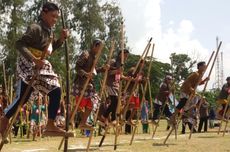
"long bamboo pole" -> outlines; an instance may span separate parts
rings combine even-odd
[[[80,97],[78,99],[76,106],[75,106],[70,118],[70,122],[71,122],[73,121],[78,108],[81,100],[82,100],[84,93],[85,92],[89,82],[91,78],[89,76],[86,80],[84,86],[83,84],[83,89],[81,90]],[[98,53],[97,54],[92,66],[91,71],[90,69],[90,74],[92,74],[94,70],[94,68],[95,68],[98,61],[101,53],[102,51],[103,45],[101,45]]]
[[[153,138],[159,125],[159,124],[161,117],[162,116],[165,109],[166,105],[168,101],[168,97],[167,100],[163,105],[163,107],[161,111],[160,112],[159,118],[158,119],[156,123],[157,124],[154,129],[153,131],[152,138]]]
[[[219,53],[222,42],[221,41],[217,49],[213,62],[211,66],[211,68],[209,72],[208,77],[210,78],[211,75],[216,61],[217,59],[217,57]],[[205,92],[209,81],[206,81],[202,92],[201,102],[199,103],[196,114],[198,114],[199,111],[202,103],[203,102],[204,94]],[[189,138],[190,140],[193,132],[194,126],[195,125],[192,125],[192,130],[191,128]],[[208,67],[211,62],[212,56],[213,58],[214,50],[208,62],[207,67]]]
[[[72,122],[74,119],[78,108],[83,97],[89,83],[91,79],[92,78],[88,77],[87,78],[80,93],[80,95],[78,99],[77,103],[72,112],[70,117],[69,122]],[[90,70],[90,74],[92,74],[95,68],[101,54],[104,44],[103,44],[101,45],[100,46],[100,47],[95,59],[92,66]],[[67,138],[63,138],[60,143],[59,146],[59,150],[62,146],[63,142],[64,139],[68,139]],[[68,117],[68,114],[67,115]]]
[[[148,78],[149,79],[151,71],[153,59],[153,55],[155,46],[155,44],[152,45],[151,57],[149,63],[149,65],[147,73],[147,80]],[[147,90],[148,84],[148,80],[144,83],[146,84],[144,86],[143,93],[141,103],[143,103],[145,99],[145,95]],[[136,130],[137,126],[136,125],[132,135],[130,142],[130,146],[131,145],[134,139],[135,134],[137,129]]]
[[[102,99],[103,94],[105,87],[108,74],[109,69],[107,68],[106,68],[103,79],[101,89],[99,94],[99,98]],[[110,64],[114,50],[115,46],[115,42],[116,41],[112,40],[111,47],[109,53],[109,57],[107,61],[107,64]],[[91,130],[89,140],[87,145],[87,149],[86,151],[88,152],[89,150],[93,135],[93,133]],[[96,111],[96,113],[94,119],[94,123],[93,123],[95,127],[96,124],[99,111],[100,103],[99,104],[99,105]]]
[[[149,79],[148,82],[149,93],[150,103],[150,109],[151,107],[150,112],[151,117],[153,114],[153,102],[151,88],[151,84]]]
[[[3,73],[4,83],[4,87],[6,95],[7,97],[8,95],[8,91],[7,80],[6,76],[7,78],[6,73],[4,60],[2,64],[3,69]]]
[[[122,91],[122,80],[120,80],[119,83],[118,101],[116,109],[116,123],[115,134],[114,149],[115,150],[117,149],[117,145],[119,126],[119,121],[121,109],[121,105]],[[124,25],[122,20],[120,27],[121,33],[120,32],[121,39],[120,37],[121,53],[121,62],[120,73],[121,77],[123,76],[124,64]]]
[[[67,133],[69,130],[69,112],[70,96],[70,76],[69,59],[69,54],[68,43],[66,39],[65,38],[64,44],[65,52],[66,68],[66,115],[65,113],[66,117],[65,118],[66,120],[65,129]],[[62,9],[60,10],[61,14],[62,28],[64,29],[66,28],[64,16]],[[64,152],[67,152],[68,150],[68,136],[63,137],[65,138],[64,148]]]
[[[167,141],[172,132],[175,129],[175,127],[172,127],[168,135],[167,136],[163,143],[166,144]],[[187,102],[190,102],[193,97],[193,95],[190,95],[190,96]],[[222,42],[221,41],[217,50],[217,52],[220,49],[220,46],[221,46]],[[200,75],[199,80],[198,82],[200,82],[203,76],[203,74],[202,75]],[[196,86],[194,88],[195,91],[199,84],[200,83],[196,84]],[[212,54],[209,60],[211,60],[213,56]],[[207,67],[206,67],[206,70],[204,71],[205,74],[205,71],[207,70]],[[177,118],[176,118],[177,121]],[[176,114],[176,115],[178,115]],[[177,116],[176,116],[177,117]]]
[[[138,81],[135,81],[133,86],[129,95],[129,97],[126,104],[123,115],[124,120],[126,118],[126,114],[128,110],[130,102],[131,99],[134,92],[135,91],[138,84]],[[151,45],[150,43],[147,49],[147,51],[143,59],[143,63],[144,62],[141,66],[138,72],[137,77],[140,75],[141,75],[142,71],[144,67],[144,64],[148,54],[149,50],[151,46]]]
[[[221,122],[220,122],[219,128],[218,128],[218,132],[217,132],[219,134],[221,130],[222,126],[224,120],[226,121],[226,125],[228,123],[228,120],[225,120],[225,116],[228,109],[228,106],[229,106],[229,97],[228,97],[228,103],[225,105],[224,112],[222,118],[221,118]],[[227,126],[225,126],[225,129]],[[225,132],[225,131],[224,131]],[[225,134],[225,133],[224,134]]]
[[[223,136],[224,138],[226,131],[229,121],[230,116],[228,114],[227,116],[224,129],[222,137]],[[228,103],[226,105],[224,112],[223,117],[225,117],[228,110],[229,110],[228,106],[229,107],[230,96],[228,96],[227,101],[228,99]],[[222,121],[223,121],[223,120],[222,119]],[[221,123],[221,125],[222,125],[222,124]]]
[[[147,44],[142,54],[135,67],[132,73],[133,76],[136,72],[141,62],[141,59],[142,61],[146,53],[146,51],[147,51],[152,40],[152,39],[151,37]],[[128,80],[123,91],[125,93],[127,90],[132,80],[130,80],[132,79]]]

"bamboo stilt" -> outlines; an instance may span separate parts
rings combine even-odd
[[[224,118],[226,114],[229,104],[228,102],[225,107],[223,115],[218,129],[218,133],[219,135],[222,127],[223,122],[225,118]],[[227,121],[226,122],[227,124]]]
[[[70,117],[70,119],[67,118],[65,119],[69,122],[74,122],[73,121],[76,113],[82,99],[87,88],[88,84],[89,83],[91,78],[89,77],[88,76],[83,86],[83,89],[81,90],[79,98],[75,107],[74,108]],[[95,59],[91,68],[90,73],[91,74],[92,74],[95,68],[101,54],[104,44],[103,44],[101,45],[100,46],[100,47]],[[68,144],[68,137],[65,137],[65,144],[66,142],[65,146],[64,151],[67,151],[67,148],[66,148]],[[62,140],[64,139],[62,139],[59,145],[59,147],[62,147],[62,142],[63,144]],[[66,92],[69,91],[69,86],[67,85],[68,88],[67,88]],[[68,101],[69,95],[67,95],[67,103],[69,103]],[[68,50],[67,43],[64,43],[67,45],[65,45],[67,50]],[[69,125],[69,123],[68,123],[68,125],[66,121],[66,127],[70,126]],[[67,64],[65,65],[68,66],[69,69],[69,64]],[[64,22],[64,18],[62,22],[63,24]],[[66,116],[68,117],[68,113]],[[68,55],[65,56],[68,57]],[[68,107],[68,106],[69,105],[65,106]],[[67,130],[69,129],[67,128],[66,128]],[[63,14],[62,17],[63,19]],[[69,83],[68,81],[67,83]],[[66,52],[67,54],[67,51]]]
[[[167,101],[164,103],[162,110],[161,110],[159,117],[156,123],[157,123],[157,125],[156,124],[153,131],[152,138],[154,137],[155,134],[158,127],[161,117],[163,114],[165,107],[167,103]],[[167,99],[168,100],[168,99]]]
[[[132,98],[133,94],[137,87],[138,83],[139,82],[135,81],[134,86],[132,88],[128,99],[123,113],[124,117],[123,115],[124,119],[126,118],[126,114],[128,110],[131,98]],[[143,61],[145,62],[146,59],[150,48],[151,46],[151,45],[150,43],[147,49],[147,51],[144,57]],[[139,70],[137,76],[137,77],[141,74],[144,67],[144,65],[143,63]]]
[[[147,74],[147,80],[148,78],[149,80],[152,65],[152,62],[154,50],[155,44],[153,44],[151,53],[151,57],[149,63],[150,61]],[[141,98],[141,102],[142,104],[145,100],[145,96],[147,89],[148,84],[148,80],[145,82],[145,84],[143,88],[142,86],[143,90],[142,88],[143,92],[142,99]],[[135,131],[134,130],[130,143],[132,143],[135,135]]]
[[[221,44],[222,46],[222,41],[221,41],[217,48],[217,49],[213,62],[210,70],[208,75],[209,79],[212,73],[213,68],[215,63],[220,50]],[[200,102],[198,106],[196,116],[199,111],[202,103],[203,102],[204,94],[206,90],[208,83],[208,81],[206,81],[206,82],[203,89],[202,94],[201,102]],[[208,62],[206,69],[207,69],[207,68],[211,62],[211,60],[214,54],[214,50]],[[189,139],[191,139],[193,130],[191,131],[190,132]],[[193,124],[192,127],[193,128],[194,128]]]
[[[229,115],[226,121],[223,133],[222,137],[223,136],[224,138],[226,131],[227,127],[229,122]]]
[[[141,60],[143,60],[144,55],[145,57],[146,51],[147,51],[150,44],[152,40],[152,39],[151,37],[147,44],[139,60],[138,61],[138,62],[135,67],[132,74],[134,75],[138,68],[141,62]],[[124,92],[126,92],[131,82],[131,80],[128,80],[123,91]]]
[[[169,133],[163,143],[165,144],[167,141],[172,132],[175,128],[175,126],[173,127],[172,127]],[[215,52],[214,51],[209,59],[208,66],[210,62]],[[190,95],[189,99],[186,101],[189,102],[192,100],[193,96],[194,95]],[[203,76],[203,75],[205,72],[204,72],[199,78],[199,82],[200,82]],[[175,110],[176,123],[178,121],[177,114]],[[218,50],[219,50],[222,43],[221,41],[218,48]],[[195,91],[198,85],[197,83],[194,89]],[[211,69],[213,68],[214,64],[214,63],[213,61],[213,65]],[[205,71],[207,70],[207,66],[206,69]],[[176,124],[177,127],[178,124]]]
[[[106,69],[102,83],[102,85],[99,95],[100,100],[102,98],[105,87],[108,74],[108,70],[110,69]],[[113,40],[112,39],[111,48],[109,54],[109,58],[107,62],[107,64],[110,64],[112,57],[115,45],[115,41]],[[91,142],[93,135],[93,131],[91,131],[89,139],[87,146],[87,150],[86,151],[88,152],[90,147]],[[96,124],[99,111],[99,106],[98,108],[95,115],[94,119],[94,123],[93,123],[95,127]]]
[[[117,135],[117,133],[119,125],[119,122],[121,110],[121,106],[122,90],[122,82],[120,79],[119,84],[118,100],[118,101],[116,109],[116,124],[115,129],[116,127],[115,131],[116,129],[115,137],[114,146],[114,150],[118,149],[117,148],[118,133]],[[120,41],[121,45],[121,64],[120,75],[123,76],[124,64],[124,25],[122,20],[121,25],[121,37]]]

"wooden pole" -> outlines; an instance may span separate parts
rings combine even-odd
[[[228,113],[226,120],[225,126],[224,129],[222,137],[223,136],[224,137],[226,132],[227,126],[229,122],[229,119],[230,117]],[[228,103],[226,105],[225,110],[223,116],[224,117],[229,109],[228,107],[229,107],[230,96],[228,96]],[[226,109],[226,107],[227,107],[227,108]],[[222,121],[223,121],[223,120],[222,119]],[[222,125],[222,124],[221,123],[221,125]]]
[[[224,112],[222,117],[221,120],[218,130],[218,135],[220,133],[222,126],[223,122],[225,118],[224,118],[228,108],[229,104],[230,103],[227,103],[224,109]],[[227,125],[227,121],[226,119],[226,123]]]
[[[78,108],[81,100],[82,100],[83,97],[89,82],[91,78],[89,76],[86,80],[84,86],[83,84],[83,89],[81,90],[80,97],[78,99],[76,106],[75,106],[70,118],[70,122],[71,122],[73,121]],[[92,74],[95,68],[100,56],[101,52],[102,52],[103,44],[100,46],[99,52],[98,52],[94,61],[92,67],[90,71],[90,74]]]
[[[131,91],[130,97],[129,98],[127,102],[126,108],[124,112],[124,118],[126,118],[126,113],[128,109],[130,101],[134,91],[135,91],[136,88],[138,84],[135,80],[135,83]],[[133,140],[137,129],[138,125],[135,125],[134,128],[133,133],[132,131],[132,136],[130,141],[130,145],[132,145]],[[149,44],[149,46],[145,55],[144,60],[145,61],[148,54],[149,50],[151,46],[151,44]],[[137,76],[141,73],[143,68],[144,68],[144,64],[140,67],[139,72],[139,74]],[[149,81],[147,79],[146,84],[147,86]],[[139,117],[138,119],[137,117],[137,124],[138,124]],[[143,102],[142,103],[143,105]]]
[[[135,67],[132,73],[134,75],[136,72],[138,68],[141,61],[142,60],[143,60],[144,55],[145,57],[146,51],[147,51],[152,40],[152,39],[151,37],[147,44],[142,54]],[[131,82],[131,80],[128,80],[123,91],[125,93],[127,90]]]
[[[166,144],[167,141],[172,132],[175,128],[176,127],[172,127],[169,133],[163,143]],[[200,75],[199,80],[199,81],[200,82],[203,76],[203,75],[207,69],[207,66],[206,68],[202,75]],[[191,102],[190,101],[193,97],[193,95],[190,95],[190,96],[187,102]],[[196,90],[197,86],[198,88],[199,83],[197,85],[196,83],[196,87],[195,85],[194,90]],[[209,60],[210,62],[213,56],[213,52]],[[221,41],[218,48],[220,48],[220,47],[222,43]],[[177,118],[176,119],[177,121]]]
[[[10,76],[10,89],[9,87],[10,91],[9,89],[10,93],[9,91],[10,98],[9,96],[9,104],[11,104],[13,99],[13,76]],[[12,141],[12,135],[13,134],[9,133],[10,143],[11,145]]]
[[[148,78],[149,79],[151,71],[152,64],[153,56],[155,45],[154,43],[152,46],[151,57],[149,63],[149,65],[147,73],[147,80]],[[147,90],[148,82],[148,80],[144,83],[146,84],[144,86],[143,93],[141,103],[143,103],[145,99],[145,95]],[[130,145],[131,145],[134,139],[135,134],[136,130],[136,127],[138,126],[135,126],[132,137],[131,136]]]
[[[65,51],[66,67],[66,120],[65,129],[67,133],[69,130],[69,112],[70,96],[70,76],[69,59],[69,54],[68,43],[66,39],[65,39],[64,43]],[[64,29],[66,28],[65,23],[64,15],[62,9],[60,9],[61,14],[62,28]],[[68,150],[68,136],[63,137],[65,138],[64,148],[64,152],[67,152]]]
[[[108,74],[109,69],[107,68],[105,71],[102,83],[101,89],[99,94],[99,98],[102,99],[102,97],[105,87]],[[116,41],[112,40],[111,47],[109,53],[109,57],[107,63],[108,64],[110,64],[114,50],[115,46],[115,42]],[[91,141],[93,136],[93,132],[91,131],[89,139],[87,146],[87,150],[86,151],[88,152],[90,147]],[[97,119],[99,111],[100,105],[99,103],[98,110],[97,108],[96,113],[94,119],[94,126],[96,126]]]
[[[153,56],[155,45],[154,43],[152,47],[151,57],[149,63],[150,61],[147,73],[147,78],[149,79],[151,71],[153,59]],[[144,87],[144,91],[142,99],[142,101],[141,101],[142,103],[145,97],[145,94],[147,89],[147,81]]]
[[[137,80],[136,82],[135,80],[134,85],[131,90],[129,97],[127,101],[127,103],[124,110],[124,114],[123,112],[124,116],[123,114],[124,120],[126,118],[126,114],[128,110],[130,102],[130,101],[135,90],[138,84]],[[151,44],[149,44],[147,51],[143,60],[143,62],[145,62],[146,59],[150,48],[151,46]],[[145,64],[143,63],[138,72],[137,77],[140,75],[141,75],[142,71],[144,67],[144,65]]]
[[[3,68],[3,73],[4,83],[4,87],[7,98],[8,98],[8,89],[7,82],[6,73],[4,60],[2,64]]]
[[[217,57],[219,53],[222,42],[222,40],[218,46],[215,56],[213,62],[211,66],[211,68],[208,75],[209,79],[212,73],[212,71],[214,67],[215,63],[217,59]],[[202,94],[201,102],[199,104],[197,109],[198,109],[196,113],[198,113],[200,109],[201,105],[203,101],[204,95],[205,92],[209,81],[206,81],[203,89]],[[213,58],[214,50],[208,62],[206,69],[207,69],[207,68],[211,62],[212,56]],[[192,130],[191,128],[189,138],[190,140],[193,132],[193,130],[194,126],[192,124]]]
[[[116,126],[115,137],[114,150],[118,149],[117,148],[117,143],[118,133],[117,133],[119,129],[118,130],[119,124],[119,119],[121,110],[121,106],[122,90],[122,80],[120,80],[119,83],[118,101],[116,111]],[[120,44],[121,46],[121,60],[120,75],[123,76],[124,64],[124,25],[122,20],[120,27],[121,26],[120,30],[121,34]]]
[[[202,103],[204,98],[204,94],[206,90],[208,82],[207,80],[205,83],[205,85],[202,92],[201,101],[198,106],[196,113],[196,116],[198,114]],[[208,77],[210,77],[215,63],[217,55],[218,55],[219,49],[218,49],[215,56],[216,56],[214,59],[212,66],[209,72]],[[207,68],[207,66],[208,68],[214,55],[215,51],[213,51],[209,60],[207,64],[206,70]],[[190,131],[189,139],[191,139],[194,128],[194,126],[192,123],[192,127]]]
[[[87,77],[87,78],[80,93],[80,95],[78,99],[77,103],[73,110],[69,120],[69,122],[72,122],[74,120],[75,116],[76,113],[82,99],[87,88],[89,81],[90,83],[91,78],[89,77]],[[95,59],[91,68],[90,73],[91,74],[92,74],[95,68],[101,54],[104,44],[103,44],[101,45],[100,46],[100,47]],[[62,146],[63,142],[64,138],[63,138],[60,143],[59,146],[59,150]],[[67,115],[68,117],[68,114]]]
[[[150,109],[151,107],[150,112],[151,117],[153,114],[153,102],[152,98],[151,85],[150,80],[148,80],[149,96],[150,100]]]
[[[83,89],[81,90],[80,97],[78,99],[76,106],[74,108],[70,117],[70,122],[71,122],[73,121],[78,108],[83,97],[89,82],[91,78],[89,76],[86,80],[84,86],[83,84]],[[90,74],[92,74],[97,63],[99,59],[103,46],[104,45],[101,45],[99,50],[98,54],[97,54],[91,69],[90,72]],[[64,138],[63,138],[60,143],[59,146],[59,150],[62,146],[63,142]]]
[[[163,105],[163,107],[161,111],[160,112],[159,118],[158,119],[156,123],[157,123],[157,124],[154,129],[153,131],[152,138],[153,138],[159,125],[159,124],[161,117],[162,116],[166,105],[168,101],[168,97],[167,100]]]
[[[103,94],[105,88],[106,82],[108,75],[109,68],[108,70],[108,67],[105,71],[104,76],[102,83],[102,86],[100,90],[99,97],[101,98]],[[109,57],[107,63],[107,64],[111,64],[110,63],[112,59],[113,54],[115,46],[115,41],[113,40],[112,39],[111,46],[109,54]]]

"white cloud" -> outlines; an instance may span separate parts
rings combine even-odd
[[[194,29],[194,27],[191,21],[189,20],[184,19],[184,21],[183,19],[180,23],[180,28],[179,26],[178,32],[184,35],[187,35],[192,33]]]
[[[200,42],[196,39],[192,38],[192,33],[194,32],[195,28],[190,20],[186,19],[182,20],[178,23],[173,21],[169,21],[167,29],[162,29],[161,20],[161,6],[162,0],[145,0],[141,1],[135,0],[130,0],[122,1],[120,0],[121,7],[125,18],[126,30],[128,38],[129,45],[132,49],[132,52],[136,54],[141,54],[149,38],[153,36],[153,40],[156,44],[154,56],[158,58],[161,61],[165,62],[169,62],[169,56],[172,52],[177,51],[177,53],[185,53],[189,55],[197,55],[196,58],[201,56],[208,57],[209,51],[202,46]]]
[[[128,44],[132,49],[132,53],[137,54],[141,54],[149,38],[152,37],[156,45],[155,49],[154,56],[158,58],[158,60],[165,62],[169,62],[169,58],[170,54],[176,51],[178,53],[183,53],[187,54],[194,59],[207,61],[211,53],[211,50],[209,50],[202,45],[199,40],[192,36],[195,31],[196,27],[194,27],[192,21],[188,19],[184,19],[178,22],[170,20],[167,25],[168,28],[162,29],[161,20],[161,6],[162,0],[145,0],[141,1],[137,0],[128,0],[124,1],[120,0],[122,11],[125,18],[126,32],[128,39]],[[230,43],[227,47],[230,49]],[[209,84],[210,86],[214,81]],[[213,81],[214,76],[212,76]]]

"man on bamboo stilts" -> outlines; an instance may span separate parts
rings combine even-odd
[[[158,125],[156,121],[157,120],[159,119],[160,115],[160,111],[162,111],[162,115],[163,113],[168,121],[172,115],[172,114],[169,107],[169,102],[173,102],[174,101],[170,101],[169,96],[172,92],[172,85],[171,87],[172,81],[172,76],[168,75],[166,75],[164,80],[160,86],[160,88],[156,98],[154,102],[154,106],[153,119],[152,123],[155,125]]]
[[[95,67],[94,73],[90,73],[94,61],[98,52],[99,52],[101,45],[103,45],[101,40],[99,39],[95,39],[97,40],[94,40],[89,51],[83,51],[81,55],[78,58],[76,64],[76,70],[77,72],[73,87],[73,94],[76,98],[76,102],[77,104],[79,98],[84,85],[88,77],[92,78],[91,79],[83,96],[82,100],[81,100],[79,105],[78,110],[80,110],[82,115],[81,118],[80,125],[79,123],[79,128],[86,129],[93,129],[91,125],[87,123],[87,120],[93,108],[93,102],[92,104],[93,99],[97,99],[98,95],[97,95],[93,81],[93,76],[97,74],[98,72],[102,72],[104,71],[106,67],[96,68]]]
[[[19,53],[17,64],[17,71],[19,79],[17,89],[16,97],[11,105],[7,106],[9,107],[4,110],[4,116],[1,117],[0,122],[0,134],[3,135],[9,123],[9,119],[14,115],[21,100],[32,77],[36,74],[35,70],[39,69],[35,80],[32,85],[32,87],[26,97],[26,100],[21,102],[27,102],[33,90],[37,90],[43,94],[49,96],[48,117],[48,122],[44,134],[50,136],[62,136],[67,135],[65,131],[57,127],[56,126],[54,121],[59,107],[61,96],[61,90],[60,85],[58,81],[58,76],[55,74],[49,61],[45,59],[41,60],[45,50],[46,56],[50,56],[52,52],[60,47],[64,41],[69,35],[67,29],[62,29],[59,40],[55,38],[52,29],[56,23],[58,19],[59,15],[59,9],[57,5],[50,2],[48,2],[43,5],[39,20],[37,23],[32,24],[28,26],[27,31],[23,35],[16,43],[16,47]]]
[[[106,83],[106,89],[107,91],[111,102],[109,106],[103,115],[105,125],[108,125],[109,121],[109,116],[111,112],[111,121],[115,126],[116,122],[116,111],[118,102],[119,84],[119,83],[121,80],[122,79],[128,80],[128,78],[123,75],[122,77],[120,74],[121,66],[121,55],[122,51],[119,51],[117,58],[114,61],[114,59],[111,61],[110,68],[108,72],[108,75]],[[124,49],[124,61],[126,61],[129,53],[130,52],[126,49]]]
[[[135,124],[132,120],[137,112],[138,109],[140,109],[140,105],[139,90],[139,86],[143,81],[143,72],[139,70],[141,66],[144,66],[144,60],[141,60],[140,64],[135,73],[133,75],[134,69],[135,71],[135,66],[130,68],[130,69],[127,74],[128,77],[132,78],[131,82],[130,83],[128,89],[127,87],[127,92],[125,93],[126,99],[127,101],[130,98],[129,105],[125,105],[130,107],[127,108],[131,111],[131,112],[128,118],[127,124],[128,123],[130,125],[135,125]],[[137,83],[136,87],[133,93],[131,92],[135,86],[135,83]],[[129,97],[131,96],[131,98]]]
[[[202,76],[206,69],[206,63],[204,62],[199,62],[197,65],[197,67],[198,71],[194,72],[188,76],[188,77],[183,83],[181,87],[180,98],[179,103],[176,107],[175,113],[171,116],[170,120],[170,124],[174,126],[176,123],[176,117],[180,112],[181,109],[183,109],[187,102],[190,97],[191,96],[195,96],[195,90],[197,85],[201,85],[205,83],[205,81],[207,81],[209,80],[208,76],[206,79],[202,80],[201,81],[201,76]]]
[[[225,107],[227,106],[229,101],[228,102],[228,97],[230,94],[230,77],[227,77],[226,81],[228,82],[223,85],[218,97],[217,101],[217,105],[216,118],[218,119],[222,119],[224,116],[225,118],[224,113]],[[228,111],[229,107],[227,107],[226,111]]]

